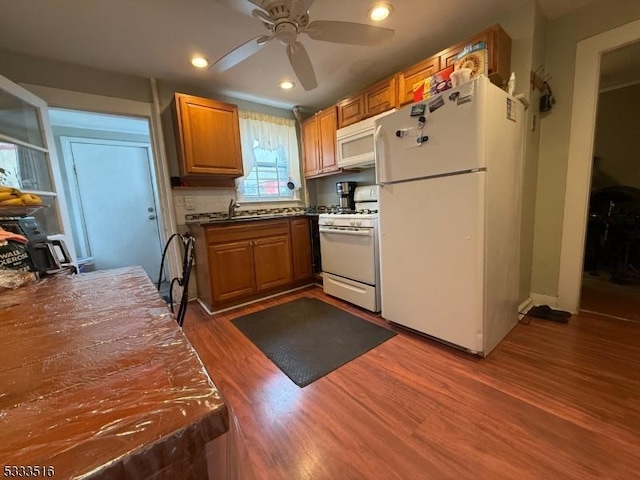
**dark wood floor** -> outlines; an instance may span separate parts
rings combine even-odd
[[[638,322],[640,322],[640,285],[636,284],[630,285],[621,285],[613,283],[604,278],[584,277],[582,286],[580,306],[581,311],[585,311],[591,313],[599,313],[608,316]]]
[[[376,323],[385,324],[380,318],[323,294],[321,288],[312,288],[210,317],[196,304],[190,304],[184,329],[236,417],[246,449],[245,471],[252,470],[256,478],[272,480],[371,479],[625,479],[640,478],[640,324],[585,314],[575,316],[565,325],[537,319],[518,325],[487,359],[480,359],[402,330],[395,337],[301,390],[229,322],[233,318],[302,296],[317,297]]]

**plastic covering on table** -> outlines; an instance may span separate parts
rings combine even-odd
[[[39,479],[46,476],[45,470],[56,478],[143,479],[207,478],[205,444],[229,430],[229,418],[227,409],[199,358],[143,270],[134,267],[70,276],[49,278],[17,289],[0,292],[0,455],[3,471],[9,466],[8,474],[40,470]]]

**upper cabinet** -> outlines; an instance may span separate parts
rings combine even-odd
[[[351,96],[341,101],[337,104],[338,112],[338,128],[348,126],[361,120],[395,108],[397,104],[397,97],[396,78],[395,76],[376,83],[357,95]]]
[[[191,177],[214,176],[232,178],[243,176],[243,167],[241,154],[238,110],[236,105],[226,103],[179,93],[175,93],[174,110],[176,122],[176,138],[179,160],[180,176],[185,177]]]
[[[457,44],[439,53],[440,61],[440,68],[445,68],[454,64],[456,56],[468,45],[474,45],[481,42],[485,43],[487,47],[487,74],[493,84],[501,86],[507,82],[511,73],[510,69],[511,49],[511,39],[499,25],[494,25],[471,38],[463,42]]]
[[[320,176],[339,171],[337,164],[336,145],[337,115],[336,107],[330,107],[317,113],[303,122],[302,127],[302,137],[304,157],[304,173],[306,178]]]
[[[337,104],[338,114],[338,124],[340,128],[356,123],[364,118],[365,118],[364,111],[364,95],[361,93],[344,99]]]
[[[437,73],[440,69],[440,57],[438,55],[429,58],[398,73],[398,107],[413,102],[413,85],[418,82]]]

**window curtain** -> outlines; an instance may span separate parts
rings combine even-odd
[[[244,172],[247,176],[252,170],[255,164],[254,145],[257,140],[258,147],[267,150],[275,150],[281,147],[285,149],[289,165],[289,175],[297,191],[301,186],[300,165],[295,120],[256,112],[239,110],[239,117],[240,133]]]
[[[43,153],[21,146],[17,146],[18,168],[18,176],[21,180],[21,187],[26,190],[51,191],[52,187],[48,169],[46,168],[46,164],[43,160]]]

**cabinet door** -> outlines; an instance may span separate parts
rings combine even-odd
[[[337,162],[336,145],[337,115],[335,107],[326,109],[319,113],[317,117],[319,134],[320,162],[320,173],[326,173],[338,170]]]
[[[363,94],[364,100],[365,117],[370,117],[389,110],[396,107],[396,81],[394,76],[390,79],[387,79],[368,88]]]
[[[413,102],[413,85],[436,73],[440,70],[440,57],[436,56],[427,59],[402,71],[398,75],[398,107]]]
[[[480,42],[484,42],[487,47],[487,75],[494,84],[501,86],[507,81],[510,75],[511,39],[499,25],[495,25],[464,41],[445,50],[439,54],[442,68],[455,64],[455,57],[463,50],[465,46],[474,45]]]
[[[181,158],[181,175],[220,175],[238,177],[243,175],[242,159],[241,155],[239,125],[237,106],[222,102],[181,94],[176,94],[178,140]]]
[[[304,172],[305,178],[319,174],[319,154],[317,118],[314,116],[305,120],[302,124],[302,137],[304,160]]]
[[[365,115],[364,98],[364,94],[359,94],[343,100],[337,104],[338,116],[338,127],[341,128],[355,123],[363,119]]]
[[[208,256],[211,280],[212,300],[216,302],[247,296],[256,291],[256,284],[253,267],[254,263],[253,246],[253,241],[240,241],[230,243],[209,245],[208,250]]]
[[[292,220],[290,224],[291,228],[292,260],[293,264],[293,280],[301,280],[311,277],[313,272],[312,268],[311,247],[310,227],[308,218]]]
[[[256,290],[260,291],[284,285],[290,283],[292,278],[291,257],[291,249],[288,235],[274,236],[256,239],[253,243]]]

